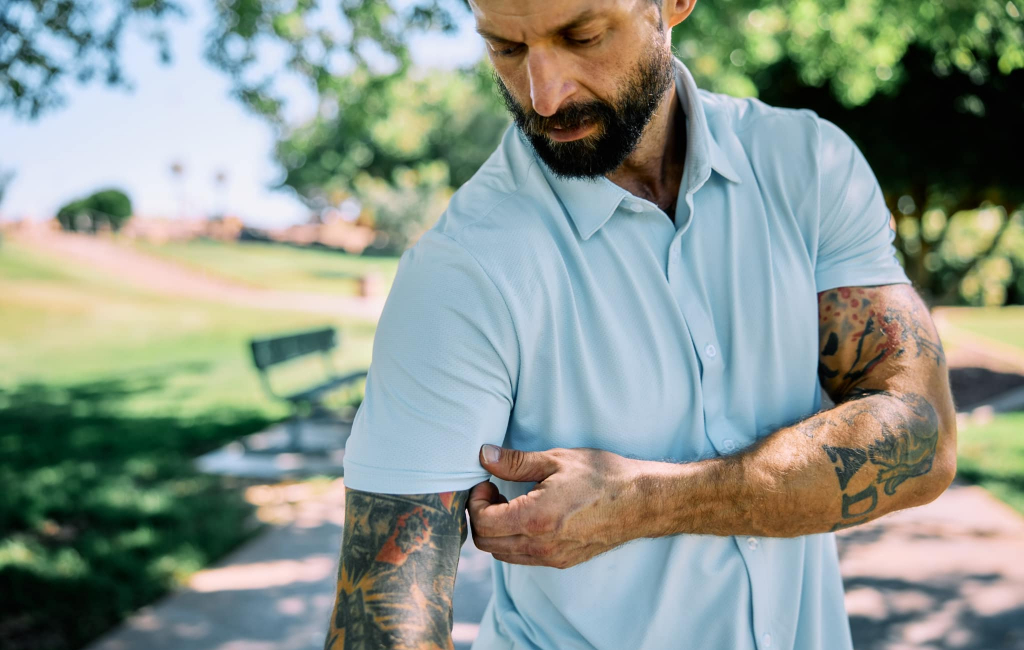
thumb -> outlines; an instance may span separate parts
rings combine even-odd
[[[529,452],[486,444],[481,447],[481,465],[493,475],[504,480],[520,482],[541,481],[554,473],[556,469],[550,457],[543,452]]]

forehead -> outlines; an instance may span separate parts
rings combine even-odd
[[[470,4],[475,17],[478,29],[510,40],[523,41],[529,38],[546,36],[570,24],[580,21],[597,21],[609,19],[621,14],[632,6],[635,0],[471,0]]]

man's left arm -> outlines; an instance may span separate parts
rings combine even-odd
[[[925,305],[909,284],[839,288],[819,293],[819,378],[836,406],[773,433],[735,455],[676,467],[686,479],[672,482],[665,466],[648,479],[648,508],[658,513],[660,497],[668,490],[670,497],[660,503],[675,512],[657,517],[664,525],[656,534],[687,532],[725,535],[742,534],[785,537],[832,531],[860,524],[900,509],[926,504],[939,496],[952,481],[956,466],[956,421],[943,348]],[[695,486],[704,499],[693,499]]]
[[[900,509],[921,505],[936,499],[952,481],[956,466],[956,422],[943,349],[927,309],[910,284],[838,288],[819,293],[820,353],[819,378],[836,406],[776,431],[737,453],[686,464],[629,459],[597,449],[556,449],[537,453],[495,448],[496,460],[480,455],[484,468],[505,480],[538,482],[528,494],[507,502],[488,481],[473,488],[469,505],[475,545],[506,562],[564,567],[572,566],[635,538],[682,534],[745,535],[787,537],[828,532],[860,524]]]

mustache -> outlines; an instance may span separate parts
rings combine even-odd
[[[611,124],[616,116],[615,108],[606,103],[598,100],[582,101],[565,106],[552,116],[542,116],[531,109],[526,108],[512,96],[511,92],[494,71],[491,73],[499,92],[517,124],[524,133],[535,135],[542,135],[555,128],[569,130],[581,127],[592,122],[606,125]]]
[[[533,111],[524,111],[524,130],[529,133],[543,134],[555,128],[569,130],[579,128],[591,123],[606,124],[614,117],[614,111],[604,103],[596,101],[589,101],[572,104],[561,109],[553,115],[548,117],[542,116]]]

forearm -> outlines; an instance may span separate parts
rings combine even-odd
[[[468,491],[418,495],[384,495],[347,489],[345,523],[336,599],[324,648],[328,650],[407,648],[451,648],[452,601],[459,551],[468,534],[465,513]]]
[[[863,395],[779,430],[737,454],[687,464],[647,463],[642,474],[640,493],[649,527],[643,536],[652,537],[682,533],[788,537],[832,531],[869,521],[893,511],[926,503],[937,497],[950,483],[956,466],[948,445],[938,443],[950,433],[940,430],[940,420],[930,402],[917,394],[865,391]]]

